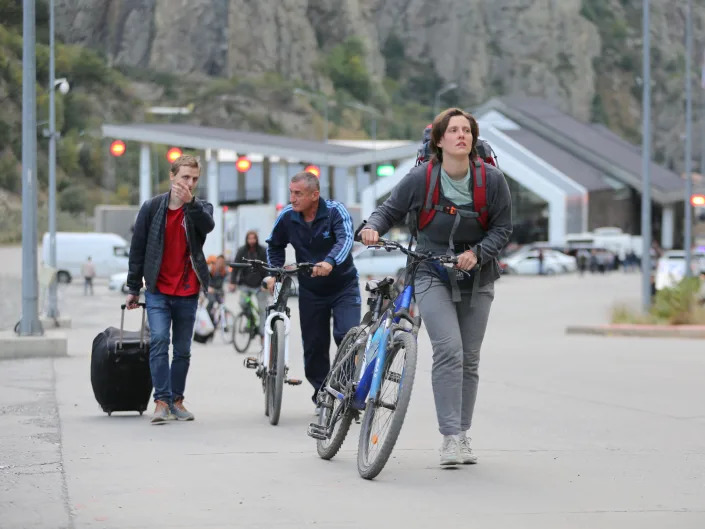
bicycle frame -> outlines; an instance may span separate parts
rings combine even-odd
[[[381,318],[375,331],[368,336],[361,371],[361,375],[353,396],[352,407],[359,410],[365,409],[367,398],[376,399],[382,382],[383,369],[387,354],[387,345],[392,332],[399,329],[397,325],[402,318],[412,320],[408,315],[408,310],[413,296],[414,290],[412,285],[407,285],[394,301],[393,310],[389,307]]]

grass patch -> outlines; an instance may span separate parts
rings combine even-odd
[[[690,325],[705,324],[705,307],[702,302],[700,278],[685,278],[672,288],[666,288],[658,291],[653,300],[652,308],[646,314],[620,304],[612,309],[611,323],[616,324],[680,325]]]

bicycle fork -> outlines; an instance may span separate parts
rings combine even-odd
[[[285,377],[288,373],[289,357],[289,351],[290,319],[284,312],[271,312],[268,316],[265,322],[265,329],[262,362],[253,362],[251,358],[246,360],[246,366],[256,368],[257,372],[260,376],[267,371],[270,364],[270,359],[271,337],[274,332],[272,326],[272,322],[276,319],[281,319],[284,323],[285,327],[283,340],[285,340]],[[299,385],[303,382],[298,379],[291,379],[287,376],[284,382],[290,385]]]

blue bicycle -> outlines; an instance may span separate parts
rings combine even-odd
[[[351,329],[341,342],[329,374],[316,398],[321,409],[318,422],[309,425],[308,435],[317,439],[317,452],[322,459],[331,459],[336,455],[343,443],[353,419],[359,419],[360,412],[364,410],[359,439],[357,463],[359,474],[366,479],[373,479],[381,472],[389,458],[401,430],[412,392],[417,362],[417,336],[421,323],[420,317],[414,317],[409,311],[414,294],[413,281],[419,264],[435,261],[452,267],[458,260],[452,256],[438,256],[412,251],[393,241],[380,239],[377,246],[383,251],[400,250],[408,256],[405,286],[397,288],[393,277],[367,281],[366,290],[370,292],[368,303],[370,309],[359,325]]]

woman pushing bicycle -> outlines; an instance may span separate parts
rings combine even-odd
[[[440,452],[440,465],[474,464],[478,460],[471,450],[468,432],[471,426],[477,392],[480,351],[494,295],[494,283],[500,276],[497,256],[507,242],[512,231],[511,200],[509,189],[502,172],[478,155],[478,124],[474,117],[461,109],[451,108],[440,113],[433,121],[429,145],[433,155],[431,159],[412,169],[392,191],[391,195],[370,217],[360,236],[364,244],[373,245],[394,225],[402,221],[409,212],[412,219],[412,232],[417,234],[416,251],[458,256],[455,268],[447,268],[439,263],[425,263],[419,266],[414,284],[417,303],[433,346],[432,383],[439,427],[443,440]]]

